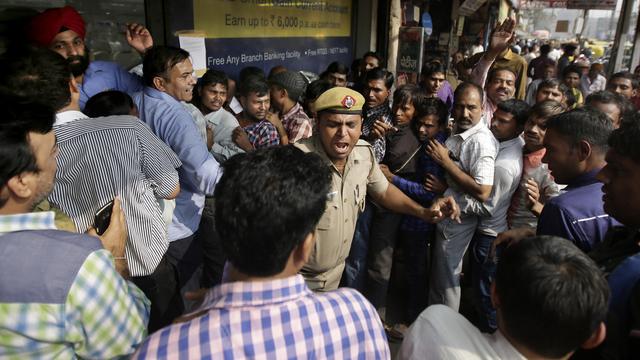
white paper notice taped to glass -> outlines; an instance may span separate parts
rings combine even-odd
[[[178,35],[180,47],[190,53],[191,59],[195,73],[199,79],[206,71],[206,51],[204,34],[192,33],[182,33]]]

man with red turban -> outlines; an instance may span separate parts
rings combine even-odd
[[[80,103],[81,109],[91,96],[106,90],[118,90],[131,94],[143,88],[142,79],[138,76],[128,72],[114,62],[102,61],[90,61],[89,52],[85,43],[86,30],[84,21],[76,9],[70,6],[59,8],[50,8],[35,16],[30,22],[26,30],[27,38],[33,45],[49,48],[63,56],[68,62],[80,90]],[[127,26],[126,35],[128,44],[141,54],[153,44],[152,36],[144,26],[134,23]]]

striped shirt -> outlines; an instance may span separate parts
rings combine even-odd
[[[129,116],[115,116],[91,119],[76,110],[58,113],[54,127],[59,148],[55,184],[48,200],[73,218],[78,232],[84,232],[94,224],[94,216],[97,210],[117,196],[121,196],[123,209],[126,216],[129,238],[125,252],[131,276],[144,276],[152,273],[168,248],[167,230],[157,198],[165,198],[171,195],[178,186],[178,175],[175,169],[181,164],[176,155],[137,118]]]
[[[150,305],[144,294],[133,284],[125,280],[116,272],[112,256],[107,250],[103,249],[99,239],[87,235],[55,230],[53,212],[0,215],[0,252],[5,257],[0,263],[0,359],[65,359],[80,358],[103,359],[131,354],[145,337]]]
[[[198,316],[185,323],[177,323],[155,333],[142,344],[133,358],[138,359],[323,359],[389,359],[390,355],[387,340],[378,315],[372,305],[359,293],[354,290],[345,288],[321,294],[314,294],[307,286],[301,274],[291,277],[269,281],[237,282],[226,283],[209,290],[201,307],[193,313]]]

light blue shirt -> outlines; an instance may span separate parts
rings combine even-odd
[[[79,88],[80,92],[80,108],[83,109],[89,98],[101,92],[109,90],[118,90],[126,93],[130,95],[143,89],[143,85],[142,78],[137,75],[128,72],[116,63],[104,61],[92,61],[85,72],[82,83]]]
[[[176,200],[176,207],[173,214],[172,222],[168,229],[168,241],[173,241],[185,238],[193,234],[198,228],[206,195],[212,195],[216,184],[222,173],[218,163],[209,152],[189,112],[184,108],[182,104],[168,94],[146,86],[143,91],[134,94],[133,98],[139,110],[140,118],[147,123],[153,132],[168,145],[176,153],[182,164],[178,171],[181,190]]]

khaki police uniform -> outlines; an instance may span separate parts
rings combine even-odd
[[[327,207],[316,228],[315,234],[316,238],[314,248],[308,262],[301,271],[309,287],[316,291],[329,291],[338,287],[345,265],[345,260],[349,254],[358,216],[364,210],[366,194],[384,194],[389,184],[377,163],[371,146],[365,141],[359,140],[347,158],[343,174],[340,173],[327,155],[318,134],[294,144],[301,150],[318,154],[331,169],[332,177],[331,189],[327,197]],[[317,110],[336,109],[338,113],[347,113],[351,109],[358,115],[365,100],[362,96],[347,88],[334,88],[322,94],[315,103]]]
[[[375,194],[383,194],[387,190],[388,182],[375,160],[372,147],[365,141],[360,139],[348,157],[344,170],[344,175],[340,173],[327,156],[318,136],[314,136],[294,144],[303,151],[316,153],[331,167],[332,181],[331,189],[328,196],[326,209],[316,228],[315,247],[308,262],[301,271],[311,289],[318,291],[334,290],[338,287],[345,265],[345,260],[349,254],[358,216],[364,209],[367,192]]]

